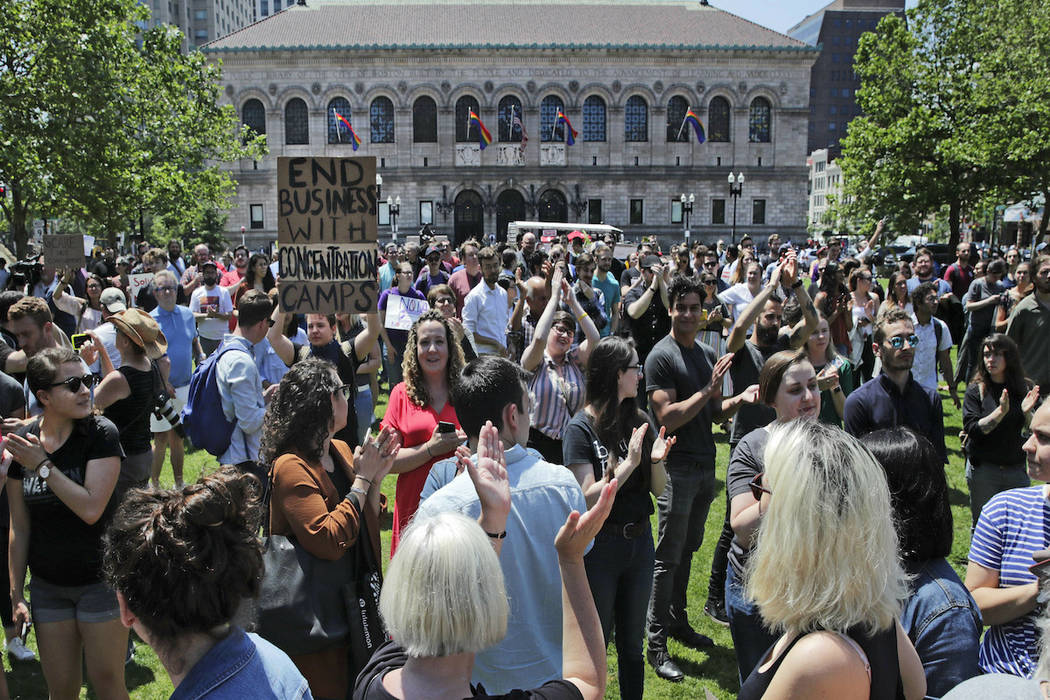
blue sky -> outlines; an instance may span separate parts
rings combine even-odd
[[[783,33],[807,16],[827,5],[831,0],[711,0],[711,4],[764,26]],[[915,6],[917,0],[907,0],[905,5],[909,8]]]

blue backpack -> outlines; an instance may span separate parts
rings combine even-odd
[[[196,368],[190,382],[187,402],[182,411],[181,418],[187,435],[194,446],[205,451],[219,458],[229,449],[235,422],[227,419],[223,411],[217,381],[217,362],[222,355],[230,351],[249,352],[238,343],[231,343],[222,345],[201,363]]]

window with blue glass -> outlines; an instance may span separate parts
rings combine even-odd
[[[455,111],[456,124],[455,128],[456,132],[456,141],[460,143],[472,141],[477,141],[478,135],[476,127],[469,123],[469,117],[471,109],[480,116],[480,107],[477,99],[469,95],[464,95],[457,100]]]
[[[349,101],[343,97],[336,97],[329,102],[327,110],[327,143],[332,144],[348,144],[353,142],[350,130],[340,117],[352,123],[352,111]]]
[[[763,97],[757,97],[751,102],[749,113],[749,142],[771,142],[771,106],[769,100]]]
[[[371,143],[394,143],[394,109],[390,99],[382,95],[373,100],[370,107]]]
[[[672,96],[668,102],[667,111],[667,142],[671,143],[676,142],[688,142],[691,126],[685,126],[684,122],[689,106],[685,99],[680,96]]]
[[[597,95],[591,95],[584,100],[582,113],[583,121],[583,141],[606,142],[606,104],[604,99]]]
[[[708,114],[707,135],[708,141],[717,142],[730,142],[730,106],[727,99],[720,96],[715,96],[711,101],[708,107]]]
[[[624,107],[625,130],[625,141],[632,142],[644,142],[648,140],[648,106],[646,101],[643,97],[636,95],[628,99]]]
[[[565,142],[564,124],[556,123],[558,111],[564,111],[564,104],[560,97],[553,95],[548,95],[541,100],[540,111],[540,120],[541,142]]]
[[[497,112],[499,132],[498,138],[499,142],[520,142],[522,138],[521,127],[514,124],[515,115],[522,120],[524,119],[521,101],[513,95],[504,96],[499,102]]]
[[[308,109],[306,104],[301,98],[294,98],[287,103],[285,109],[285,131],[286,145],[300,145],[309,143],[309,124]]]

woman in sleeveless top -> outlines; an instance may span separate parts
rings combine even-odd
[[[907,578],[897,557],[898,542],[892,520],[889,491],[881,468],[860,442],[840,430],[814,420],[800,420],[772,427],[764,454],[765,473],[751,482],[763,516],[745,579],[745,594],[755,601],[765,622],[782,633],[741,687],[740,700],[800,697],[830,697],[861,700],[922,699],[927,686],[920,660],[897,620],[907,593]]]

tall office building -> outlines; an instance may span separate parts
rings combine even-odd
[[[822,50],[811,70],[807,153],[826,148],[831,159],[840,154],[840,141],[845,135],[849,120],[861,113],[855,97],[860,81],[853,69],[853,60],[860,37],[865,32],[874,30],[880,19],[891,12],[903,12],[906,0],[836,0],[804,19],[786,32],[789,36],[815,46],[820,45]]]
[[[254,0],[255,12],[256,19],[260,20],[281,10],[296,4],[297,0]]]
[[[184,35],[183,50],[189,50],[223,37],[252,23],[256,18],[256,3],[267,0],[140,0],[141,4],[148,8],[152,15],[146,27],[152,27],[164,24],[172,25],[180,29]],[[282,0],[272,0],[276,3]]]

